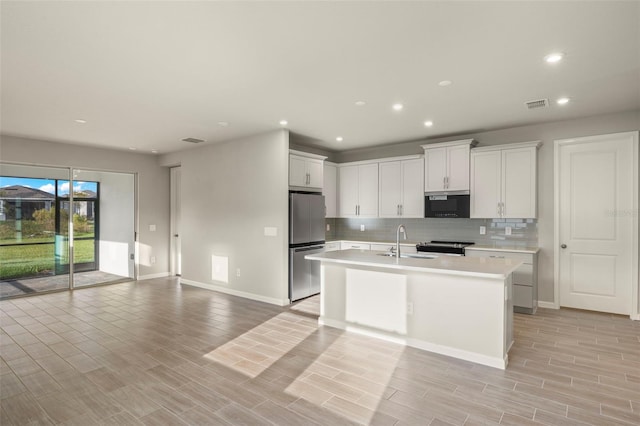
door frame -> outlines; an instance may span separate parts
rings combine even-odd
[[[597,141],[613,136],[630,136],[633,143],[633,154],[632,211],[628,213],[632,214],[632,282],[630,318],[634,320],[640,320],[640,284],[638,257],[639,249],[638,245],[639,187],[640,186],[638,169],[639,165],[639,131],[633,131],[589,136],[558,140],[554,140],[554,250],[554,297],[553,308],[560,309],[560,249],[560,198],[560,150],[562,146]]]
[[[181,276],[182,269],[181,261],[176,259],[181,259],[181,236],[176,237],[181,231],[181,178],[181,166],[174,166],[170,168],[170,251],[169,255],[170,265],[170,276]]]

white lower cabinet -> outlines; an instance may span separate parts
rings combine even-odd
[[[521,313],[534,314],[537,308],[538,301],[537,288],[537,253],[521,252],[513,252],[484,249],[465,249],[465,255],[469,257],[481,257],[502,258],[515,259],[524,263],[513,272],[513,299],[514,311]]]
[[[353,249],[370,250],[371,248],[369,243],[352,242],[348,241],[341,241],[340,244],[340,249],[342,250]]]
[[[341,245],[339,241],[332,241],[334,242],[329,242],[325,244],[325,250],[326,252],[335,251],[341,250]]]

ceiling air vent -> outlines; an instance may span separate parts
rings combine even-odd
[[[541,99],[537,100],[529,101],[525,102],[525,104],[529,110],[530,109],[543,108],[548,107],[549,103],[548,104],[548,99]]]
[[[187,137],[189,138],[186,138],[182,139],[182,141],[190,143],[194,143],[194,144],[206,142],[204,140],[195,138]]]

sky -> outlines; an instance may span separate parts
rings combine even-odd
[[[55,180],[51,179],[20,178],[14,177],[0,176],[0,189],[7,186],[20,185],[32,188],[38,189],[55,195]],[[74,181],[74,191],[76,192],[86,190],[97,192],[97,183],[95,182]],[[65,195],[69,193],[69,181],[63,180],[58,180],[59,190],[59,195]]]

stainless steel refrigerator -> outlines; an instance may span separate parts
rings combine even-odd
[[[325,251],[325,202],[322,194],[290,192],[289,197],[289,298],[292,302],[316,294],[320,292],[320,262],[307,260],[303,257],[309,254],[315,254]]]

